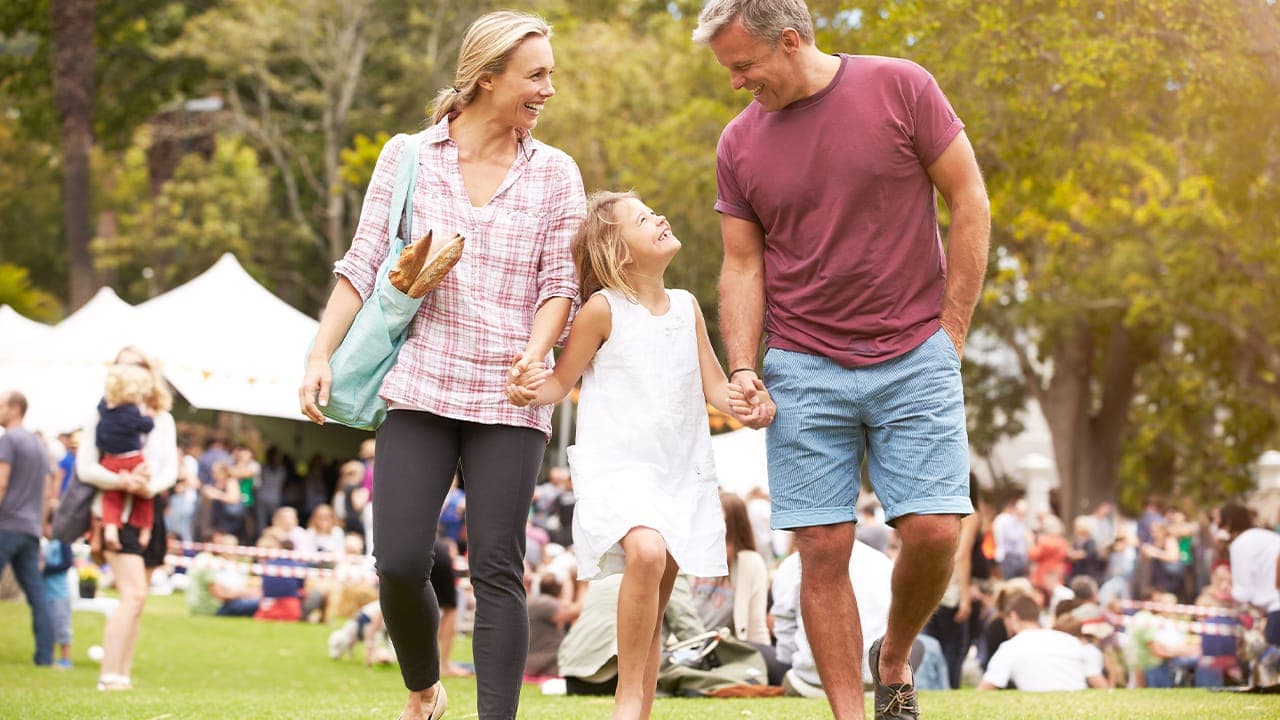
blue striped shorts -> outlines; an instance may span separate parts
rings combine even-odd
[[[764,358],[764,381],[779,411],[766,433],[773,527],[779,530],[855,521],[862,465],[865,454],[870,483],[889,521],[908,514],[969,514],[974,511],[969,497],[969,455],[959,357],[948,335],[941,328],[917,347],[898,357],[867,367],[847,368],[825,357],[771,348]]]

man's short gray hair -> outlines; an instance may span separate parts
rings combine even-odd
[[[709,0],[699,15],[698,24],[691,37],[696,44],[707,44],[736,19],[740,22],[749,35],[768,43],[771,47],[775,45],[784,29],[793,28],[804,42],[813,43],[815,38],[812,18],[806,4],[801,0]]]

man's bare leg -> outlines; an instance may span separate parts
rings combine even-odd
[[[908,663],[912,643],[935,610],[950,579],[959,536],[960,518],[956,515],[908,515],[896,519],[895,526],[901,538],[901,550],[894,564],[892,579],[892,596],[886,634],[881,646],[879,676],[884,685],[913,682]]]
[[[807,634],[825,693],[836,720],[863,720],[865,716],[861,677],[863,646],[862,632],[849,572],[849,565],[854,537],[854,525],[850,523],[836,524],[795,529],[795,539],[801,560],[800,600],[802,617],[806,619]]]

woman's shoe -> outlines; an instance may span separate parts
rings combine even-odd
[[[127,676],[105,674],[100,676],[97,685],[97,691],[127,691],[133,689],[130,678]]]
[[[434,705],[428,717],[429,720],[438,720],[443,717],[447,704],[447,696],[443,683],[437,682],[436,687],[437,691],[435,696]]]

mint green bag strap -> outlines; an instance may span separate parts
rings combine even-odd
[[[378,268],[373,291],[362,305],[345,337],[330,359],[332,378],[329,403],[319,408],[325,416],[344,425],[374,431],[385,419],[387,411],[386,403],[378,394],[385,376],[396,363],[397,355],[407,336],[409,325],[422,303],[422,298],[411,298],[391,285],[388,276],[397,263],[401,251],[412,239],[412,192],[416,183],[422,137],[422,133],[405,136],[388,214],[388,254]]]

